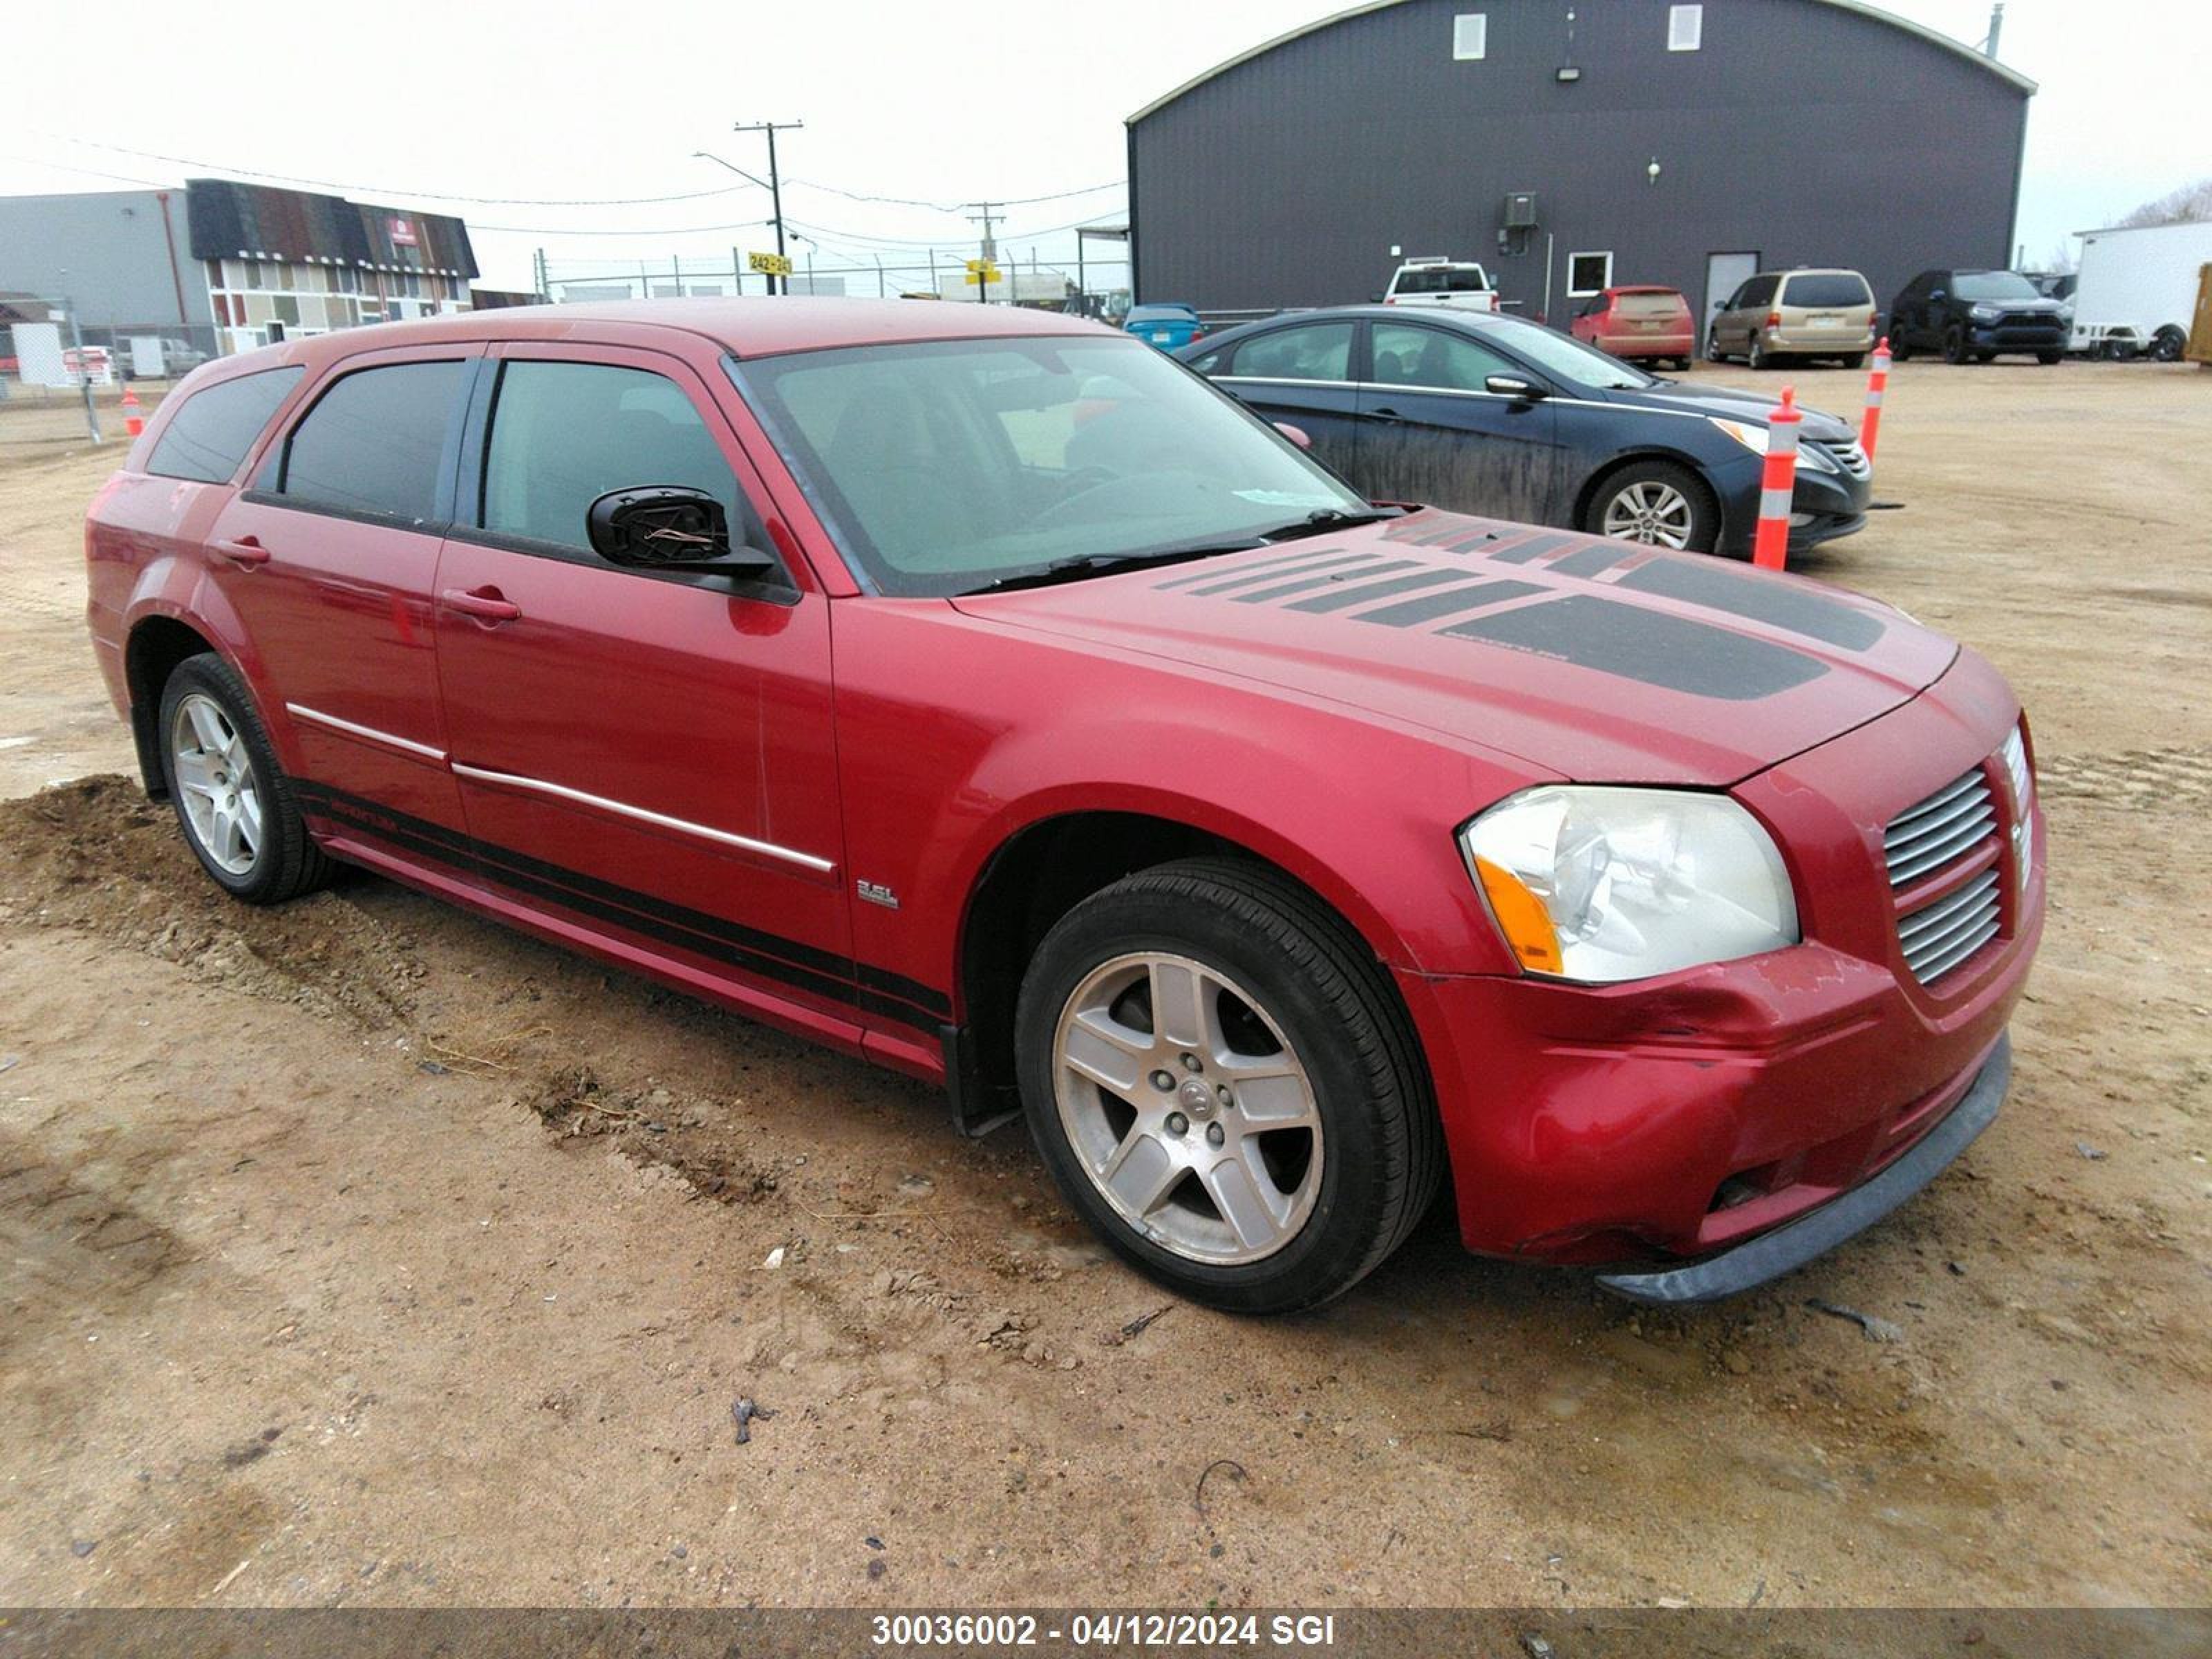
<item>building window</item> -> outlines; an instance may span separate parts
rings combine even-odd
[[[1486,50],[1486,13],[1458,14],[1454,20],[1453,47],[1455,58],[1458,60],[1479,60],[1485,58]]]
[[[1702,31],[1702,3],[1671,4],[1668,10],[1668,49],[1671,52],[1693,52],[1700,49]]]
[[[1613,252],[1604,252],[1571,253],[1569,257],[1568,290],[1571,299],[1600,294],[1611,285]]]

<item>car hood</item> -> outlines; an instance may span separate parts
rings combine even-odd
[[[1425,509],[1371,526],[1198,562],[953,601],[963,615],[1165,661],[1196,676],[1226,676],[1332,702],[1579,781],[1726,787],[1907,702],[1946,672],[1958,647],[1885,605],[1808,581],[1632,544]]]
[[[1668,382],[1647,389],[1607,391],[1607,399],[1620,405],[1686,412],[1733,420],[1766,422],[1779,404],[1779,398],[1752,391]],[[1855,429],[1836,416],[1801,405],[1800,438],[1826,443],[1844,443],[1855,440]]]

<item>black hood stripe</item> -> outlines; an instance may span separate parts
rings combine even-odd
[[[1513,564],[1525,564],[1557,550],[1575,545],[1583,540],[1581,537],[1565,534],[1545,534],[1533,537],[1528,540],[1493,552],[1490,556],[1498,562]]]
[[[1258,582],[1348,565],[1371,563],[1378,557],[1374,552],[1364,550],[1348,553],[1337,548],[1309,556],[1304,562],[1255,572],[1245,570],[1201,586],[1189,588],[1193,594],[1210,596],[1224,593]]]
[[[1240,604],[1261,604],[1346,580],[1360,580],[1413,568],[1416,562],[1408,560],[1388,560],[1378,562],[1365,564],[1356,569],[1334,571],[1328,574],[1309,575],[1297,580],[1229,596]]]
[[[1289,611],[1310,613],[1326,613],[1461,579],[1464,573],[1431,566],[1382,580],[1342,587],[1295,602],[1286,607]]]
[[[1887,630],[1881,618],[1787,583],[1765,581],[1705,560],[1665,557],[1621,575],[1614,585],[1692,604],[1753,620],[1850,650],[1864,651],[1880,641]]]
[[[1354,619],[1392,627],[1406,627],[1462,611],[1483,608],[1548,591],[1540,585],[1520,580],[1503,580],[1476,583],[1358,613]]]
[[[1826,665],[1802,653],[1716,627],[1595,595],[1572,595],[1458,623],[1440,632],[1534,653],[1672,690],[1728,701],[1755,701],[1785,691],[1825,675]]]
[[[1237,566],[1238,575],[1268,574],[1318,556],[1317,550],[1310,547],[1301,547],[1292,550],[1278,553],[1267,557],[1245,560]],[[1214,564],[1161,581],[1155,586],[1163,590],[1190,586],[1222,578],[1220,566]]]
[[[1577,577],[1594,577],[1613,568],[1644,549],[1644,544],[1617,540],[1602,540],[1553,561],[1546,567],[1547,570],[1559,574]]]

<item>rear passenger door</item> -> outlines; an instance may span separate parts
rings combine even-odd
[[[225,507],[208,538],[215,582],[258,660],[247,665],[264,699],[264,717],[291,742],[288,763],[319,817],[343,811],[350,822],[371,808],[384,816],[359,832],[388,840],[398,814],[453,830],[460,825],[459,799],[445,764],[431,611],[432,581],[453,499],[452,479],[471,372],[483,348],[462,343],[434,352],[415,349],[366,354],[338,362],[264,456],[248,488]]]
[[[1370,498],[1434,505],[1457,511],[1536,522],[1554,520],[1561,470],[1555,412],[1546,400],[1512,398],[1486,389],[1491,376],[1505,375],[1547,389],[1534,373],[1456,330],[1417,324],[1376,322],[1369,327],[1370,369],[1356,400],[1360,425],[1355,482]]]
[[[1359,325],[1349,320],[1290,325],[1238,341],[1221,368],[1200,369],[1266,418],[1297,425],[1312,440],[1312,454],[1348,478],[1354,478],[1358,429],[1356,411]]]
[[[470,421],[459,510],[437,575],[440,667],[452,756],[483,876],[521,897],[725,980],[733,974],[848,1018],[853,1012],[830,675],[829,605],[800,562],[765,580],[617,568],[589,549],[586,510],[603,493],[642,484],[681,484],[708,490],[724,503],[733,542],[773,550],[756,505],[767,495],[695,367],[651,350],[532,343],[496,348]]]

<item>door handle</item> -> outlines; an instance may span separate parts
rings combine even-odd
[[[1366,412],[1368,418],[1384,423],[1395,423],[1402,422],[1406,418],[1392,409],[1376,409]]]
[[[506,599],[496,587],[488,586],[471,590],[447,589],[441,592],[440,600],[450,608],[484,622],[495,624],[519,618],[522,613],[520,606]]]
[[[236,540],[218,540],[210,544],[210,551],[224,559],[241,566],[249,568],[266,563],[271,556],[270,551],[261,545],[254,536],[249,535]]]

